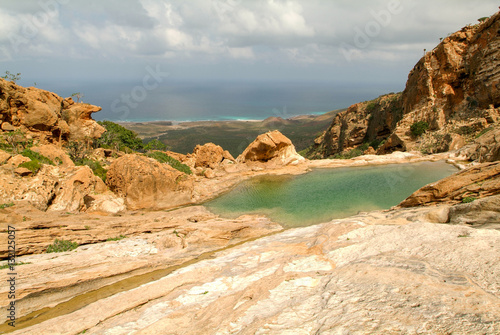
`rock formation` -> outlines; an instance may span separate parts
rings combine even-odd
[[[367,102],[351,106],[348,110],[337,115],[329,129],[321,136],[316,139],[315,144],[309,155],[316,157],[328,157],[355,148],[361,144],[376,141],[377,146],[384,141],[378,150],[379,154],[389,153],[396,150],[403,151],[419,150],[426,153],[433,153],[457,149],[475,137],[479,132],[500,120],[500,34],[500,12],[480,24],[465,27],[461,30],[443,39],[439,45],[423,57],[410,72],[405,90],[399,95],[391,95]],[[415,135],[410,128],[419,121],[427,123],[428,131],[422,135]]]
[[[91,118],[91,114],[100,111],[100,107],[82,103],[76,103],[70,98],[64,99],[51,92],[32,87],[25,88],[0,78],[0,128],[5,132],[21,130],[30,138],[39,140],[43,142],[56,142],[62,140],[80,140],[86,138],[98,138],[106,130]]]
[[[500,160],[500,125],[495,128],[487,129],[486,133],[479,137],[470,145],[466,147],[459,151],[459,155],[464,155],[468,160],[480,162],[489,162],[496,161]]]
[[[299,162],[305,159],[297,153],[294,146],[290,140],[278,131],[276,130],[258,136],[244,151],[237,159],[237,162],[242,163],[250,163],[254,162],[267,163],[272,163],[280,165],[285,165]]]
[[[165,163],[160,163],[154,159],[134,154],[130,154],[119,158],[112,163],[107,173],[107,178],[106,182],[110,189],[118,195],[124,198],[127,208],[132,209],[159,209],[172,207],[191,203],[193,187],[193,178],[183,173],[178,171]]]

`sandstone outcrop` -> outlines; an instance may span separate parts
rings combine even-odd
[[[26,133],[27,137],[38,140],[44,143],[71,140],[81,140],[85,138],[98,138],[106,130],[91,118],[91,114],[100,111],[100,107],[82,103],[76,103],[70,98],[64,99],[51,92],[32,87],[25,88],[0,78],[0,128],[4,131],[20,130]]]
[[[229,161],[234,162],[235,160],[228,151],[226,151],[221,147],[212,143],[208,143],[203,145],[197,145],[193,151],[193,155],[195,159],[194,167],[209,168],[214,169],[219,167],[225,159]]]
[[[51,144],[46,144],[48,145],[43,145],[32,147],[31,150],[40,154],[48,158],[58,165],[66,166],[70,167],[75,165],[65,150],[58,146]]]
[[[498,126],[490,130],[478,138],[470,145],[460,150],[459,155],[464,155],[468,159],[472,161],[485,162],[500,161],[500,126]]]
[[[428,154],[458,149],[476,136],[479,132],[493,124],[497,124],[500,117],[500,62],[500,12],[479,24],[465,27],[461,30],[443,39],[437,47],[430,51],[418,62],[409,75],[403,94],[381,97],[373,101],[353,105],[347,111],[339,113],[328,130],[315,140],[315,145],[308,155],[318,158],[329,157],[374,141],[382,145],[378,149],[379,155],[397,151],[407,151],[418,150]],[[419,136],[412,133],[410,127],[417,122],[426,122],[429,128],[425,134]]]
[[[210,258],[188,265],[143,285],[88,304],[75,311],[19,331],[14,334],[117,334],[342,334],[440,334],[498,334],[500,330],[500,309],[498,304],[500,267],[499,259],[500,231],[476,229],[465,226],[449,225],[407,220],[423,209],[401,209],[393,212],[374,212],[310,227],[289,230],[219,252]],[[141,244],[134,248],[141,256],[151,252],[151,246]],[[104,248],[97,254],[114,255]],[[29,271],[36,264],[20,266]],[[120,265],[128,266],[128,261],[119,260]],[[70,259],[75,259],[79,254],[73,252]],[[56,264],[62,263],[65,257],[60,257]]]
[[[124,198],[127,208],[132,210],[139,209],[163,209],[191,203],[193,188],[193,178],[173,168],[167,164],[160,163],[154,159],[134,154],[129,154],[117,159],[111,164],[107,174],[106,182],[110,189],[119,196]]]
[[[237,162],[242,163],[250,163],[254,162],[267,163],[272,163],[280,165],[286,165],[299,162],[305,159],[297,153],[293,144],[289,139],[278,131],[276,130],[258,136],[244,151],[237,159]]]
[[[500,162],[492,162],[473,166],[461,171],[441,180],[423,187],[415,192],[400,204],[401,207],[408,207],[441,203],[450,203],[454,204],[473,199],[494,195],[500,193]]]

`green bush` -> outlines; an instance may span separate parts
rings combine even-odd
[[[133,150],[137,151],[143,149],[143,143],[136,133],[121,126],[113,122],[109,121],[99,121],[98,123],[106,129],[106,132],[98,139],[94,143],[97,147],[114,148],[116,147],[119,151],[123,147],[127,147]]]
[[[3,203],[5,204],[0,204],[0,209],[8,208],[9,207],[13,207],[14,205],[14,203]]]
[[[162,152],[158,151],[154,151],[146,154],[146,156],[154,159],[161,163],[166,163],[168,164],[179,171],[189,175],[193,173],[192,172],[190,168],[186,165],[173,158]]]
[[[19,165],[19,167],[25,168],[33,172],[34,173],[36,173],[41,169],[42,165],[38,160],[31,160],[33,161],[25,162]]]
[[[370,112],[374,110],[377,106],[378,104],[374,102],[371,102],[367,104],[366,109]]]
[[[106,181],[107,171],[105,168],[104,169],[100,163],[100,162],[87,158],[85,158],[80,161],[74,163],[78,166],[83,166],[85,165],[90,167],[95,175],[100,178],[104,181]]]
[[[53,161],[45,156],[42,155],[36,152],[29,149],[24,149],[21,153],[22,156],[29,158],[33,161],[37,161],[41,164],[55,165]]]
[[[113,238],[109,238],[105,241],[118,241],[123,239],[127,237],[123,235],[119,235],[119,236]]]
[[[144,146],[144,150],[148,151],[157,150],[166,150],[167,148],[167,147],[164,143],[157,139],[154,139],[150,141],[145,145]]]
[[[462,199],[462,203],[470,203],[476,200],[478,200],[474,197],[466,197]]]
[[[48,246],[46,253],[50,253],[61,252],[70,251],[75,249],[79,246],[78,243],[69,241],[67,240],[61,240],[55,239],[54,243]]]
[[[425,121],[418,121],[411,125],[410,130],[413,135],[417,137],[422,135],[425,131],[429,129],[429,124]]]

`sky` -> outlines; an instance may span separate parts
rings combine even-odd
[[[0,72],[22,73],[19,84],[67,92],[91,85],[101,86],[130,82],[143,87],[136,94],[147,92],[167,83],[182,82],[238,81],[242,82],[326,82],[349,85],[375,85],[391,91],[401,91],[411,69],[423,54],[424,49],[430,50],[438,44],[440,39],[468,24],[476,24],[478,18],[494,14],[499,9],[497,0],[306,0],[26,0],[20,1],[0,0]]]

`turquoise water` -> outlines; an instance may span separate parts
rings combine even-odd
[[[318,169],[304,175],[296,176],[264,176],[254,178],[241,184],[228,193],[206,204],[210,210],[224,217],[235,218],[244,214],[264,214],[280,224],[289,227],[305,226],[354,215],[361,211],[366,211],[386,209],[398,204],[422,186],[436,181],[457,172],[456,168],[443,162],[421,162],[423,163],[389,165],[370,167],[355,167],[331,169]]]

